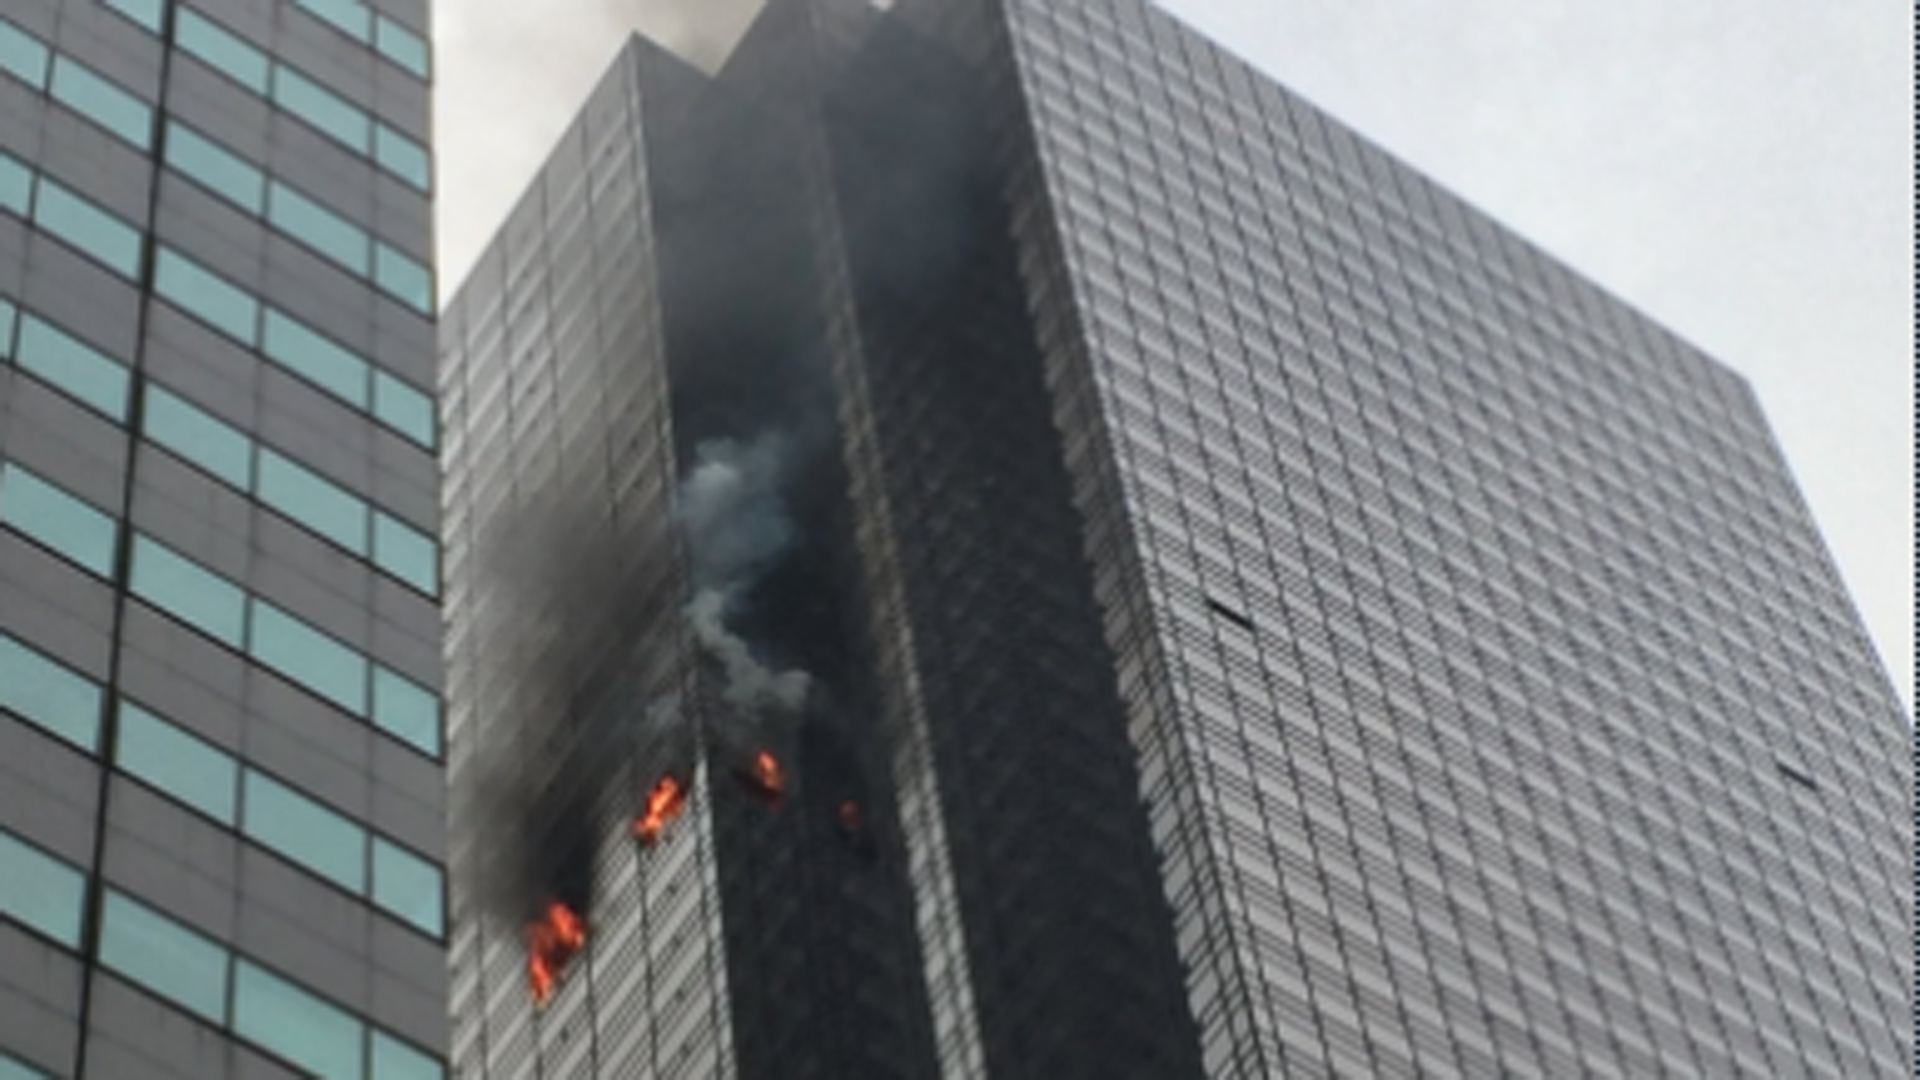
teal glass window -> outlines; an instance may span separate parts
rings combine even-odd
[[[431,274],[423,265],[385,244],[376,244],[373,277],[382,290],[421,313],[430,315],[434,313],[433,283]]]
[[[428,46],[424,39],[406,27],[383,16],[378,16],[376,27],[376,47],[381,54],[396,64],[418,76],[425,78],[430,74],[430,60]]]
[[[136,595],[207,634],[236,648],[242,645],[245,616],[245,597],[240,588],[146,537],[135,536],[129,588]]]
[[[155,277],[155,290],[170,302],[240,342],[250,345],[254,343],[260,306],[254,298],[171,249],[163,247],[159,249]]]
[[[230,826],[235,823],[239,768],[234,758],[193,735],[124,698],[119,703],[120,722],[116,746],[117,763],[123,771],[146,782],[213,819]]]
[[[103,692],[97,683],[6,634],[0,632],[0,707],[15,713],[44,730],[92,755],[98,748]]]
[[[368,402],[368,364],[360,357],[275,310],[268,309],[262,349],[271,360],[359,408],[366,409]]]
[[[337,28],[363,42],[372,39],[372,13],[366,5],[355,0],[299,0],[299,5]]]
[[[272,99],[275,104],[303,120],[330,137],[363,154],[371,149],[373,124],[366,113],[350,102],[284,64],[275,65],[272,74]]]
[[[376,1029],[372,1032],[370,1080],[445,1080],[444,1068],[439,1061]]]
[[[140,98],[67,57],[56,57],[53,65],[50,92],[55,99],[99,124],[123,140],[141,149],[150,148],[153,135],[153,115],[151,107]]]
[[[373,382],[373,413],[378,420],[425,448],[434,449],[436,428],[433,403],[431,398],[398,379],[376,369]]]
[[[5,209],[24,219],[30,215],[32,190],[35,173],[25,165],[7,154],[0,152],[0,207]]]
[[[262,96],[267,95],[270,64],[265,53],[221,27],[185,7],[180,7],[176,13],[174,32],[175,43],[182,49]]]
[[[140,233],[136,229],[58,184],[41,177],[34,209],[34,219],[41,229],[59,238],[126,277],[134,277],[138,270],[141,245]]]
[[[18,312],[16,307],[4,298],[0,296],[0,358],[10,358],[13,354]]]
[[[265,206],[266,177],[259,168],[190,128],[170,120],[167,127],[165,157],[168,165],[230,201],[256,214],[262,213]]]
[[[79,944],[86,879],[79,870],[0,829],[0,913],[69,948],[76,948]]]
[[[111,575],[118,532],[115,518],[15,464],[0,465],[0,524],[7,525],[103,578]]]
[[[431,692],[408,679],[383,667],[375,666],[373,682],[373,718],[377,726],[427,754],[437,756],[440,752],[441,721],[438,698]]]
[[[259,451],[257,492],[262,502],[340,545],[362,556],[368,553],[369,509],[363,500],[307,468],[263,446]]]
[[[422,191],[428,190],[431,183],[431,171],[430,158],[426,150],[408,137],[384,125],[377,125],[374,152],[375,159],[384,169]]]
[[[252,441],[244,434],[150,380],[144,387],[145,402],[142,418],[143,429],[150,440],[242,491],[250,490],[252,481]]]
[[[18,344],[14,354],[17,365],[115,420],[125,421],[127,415],[130,377],[125,367],[107,355],[47,322],[27,313],[22,317]]]
[[[288,235],[312,247],[330,259],[364,276],[369,272],[369,240],[366,234],[350,222],[278,181],[270,182],[267,217],[270,223]]]
[[[434,864],[377,836],[372,840],[372,898],[378,905],[430,935],[437,937],[443,932],[443,893],[441,872]]]
[[[232,1028],[238,1035],[262,1045],[323,1080],[362,1080],[365,1028],[352,1015],[276,975],[243,959],[235,963],[233,1015]]]
[[[312,799],[250,768],[243,779],[242,830],[247,836],[358,895],[366,891],[367,833],[355,823]]]
[[[38,90],[46,86],[51,55],[48,49],[41,41],[4,19],[0,19],[0,69]]]
[[[52,1076],[0,1050],[0,1080],[55,1080]]]
[[[385,571],[425,593],[435,595],[438,589],[437,544],[424,533],[384,513],[376,512],[374,516],[373,560]]]
[[[251,653],[256,659],[275,668],[302,685],[357,715],[366,715],[369,663],[364,656],[269,604],[256,600],[253,605]]]
[[[108,6],[138,23],[150,31],[157,33],[163,28],[164,0],[107,0]]]
[[[101,963],[125,977],[217,1025],[224,1020],[229,958],[223,947],[152,909],[116,892],[108,891],[104,900],[98,953]]]

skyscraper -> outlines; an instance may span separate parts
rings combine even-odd
[[[0,651],[0,1076],[11,1078],[443,1077],[446,1044],[439,584],[427,15],[425,0],[0,0]]]
[[[1142,0],[903,0],[884,14],[853,0],[774,0],[713,77],[638,39],[622,53],[442,318],[456,1071],[464,1078],[677,1076],[1902,1075],[1911,1056],[1906,725],[1746,383]]]

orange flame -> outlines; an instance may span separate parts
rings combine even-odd
[[[578,915],[563,903],[557,900],[549,903],[542,918],[529,923],[525,929],[528,952],[528,972],[529,988],[537,1007],[544,1007],[551,997],[559,975],[585,944],[587,936],[585,925]]]
[[[756,752],[737,774],[739,778],[754,794],[770,804],[778,804],[784,796],[786,783],[783,770],[777,758],[770,751],[762,750]]]
[[[644,811],[633,823],[632,831],[645,845],[651,847],[659,841],[665,826],[683,810],[689,793],[679,778],[670,773],[661,777],[647,796]]]

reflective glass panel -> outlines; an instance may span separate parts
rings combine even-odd
[[[431,537],[386,514],[376,512],[374,519],[374,559],[385,571],[430,595],[437,593],[438,577],[436,544]]]
[[[242,830],[247,836],[354,893],[363,894],[366,889],[367,833],[351,820],[263,774],[249,768],[243,779]]]
[[[20,367],[115,420],[126,420],[130,377],[126,368],[102,352],[60,329],[29,314],[22,317],[15,361]]]
[[[236,648],[242,644],[245,615],[245,596],[239,588],[169,549],[140,535],[134,539],[130,586],[131,592],[204,632]]]
[[[95,682],[7,635],[0,632],[0,707],[14,712],[49,733],[76,746],[90,754],[97,751],[103,692]]]
[[[145,385],[145,405],[142,417],[143,428],[149,439],[242,491],[249,490],[252,482],[252,442],[246,435],[149,380]]]
[[[435,442],[435,416],[431,398],[398,379],[376,370],[374,376],[373,412],[377,419],[420,445],[432,449]]]
[[[435,865],[375,835],[372,844],[373,881],[372,898],[380,906],[436,938],[442,933],[442,875]]]
[[[236,961],[233,1030],[242,1037],[255,1041],[325,1080],[359,1080],[362,1076],[362,1050],[365,1028],[348,1013],[289,982],[245,960]]]
[[[140,98],[67,57],[56,57],[53,66],[50,93],[57,100],[99,124],[123,140],[145,150],[152,144],[152,108]]]
[[[408,137],[384,125],[378,125],[376,133],[375,158],[383,168],[421,190],[428,190],[431,180],[430,158],[426,150]]]
[[[331,137],[363,154],[371,149],[373,124],[368,115],[350,102],[284,64],[274,66],[272,77],[272,101]]]
[[[124,276],[133,277],[138,271],[141,241],[138,230],[58,184],[43,177],[39,185],[34,210],[34,221],[45,231],[63,240]]]
[[[373,718],[377,726],[428,754],[437,756],[440,752],[440,716],[438,699],[434,694],[415,683],[383,667],[376,666],[374,670],[374,701]]]
[[[0,521],[103,578],[112,572],[117,534],[115,518],[15,464],[0,465]]]
[[[149,30],[158,33],[162,27],[164,8],[164,0],[106,0],[109,7],[120,12]]]
[[[0,152],[0,207],[5,209],[24,219],[28,217],[31,205],[31,195],[35,174],[27,166],[8,155]]]
[[[431,315],[434,311],[433,302],[432,275],[424,266],[385,244],[377,244],[375,256],[375,280],[383,290],[422,313]]]
[[[278,229],[317,250],[328,258],[365,277],[369,268],[369,241],[367,235],[345,219],[288,187],[276,181],[270,183],[268,219]]]
[[[264,206],[266,179],[261,169],[190,128],[176,122],[170,122],[167,127],[165,158],[170,166],[252,213],[260,214]]]
[[[218,1025],[225,1017],[228,959],[226,951],[212,941],[152,909],[111,890],[105,896],[100,934],[99,957],[104,966]]]
[[[0,69],[38,90],[45,88],[51,53],[44,44],[9,21],[0,18]]]
[[[262,502],[338,544],[362,556],[367,555],[369,509],[364,501],[314,472],[266,447],[259,450],[257,492]]]
[[[55,1080],[52,1076],[9,1055],[4,1051],[0,1051],[0,1080]]]
[[[250,345],[256,340],[259,305],[250,295],[171,249],[163,247],[159,250],[155,278],[155,290],[172,303],[240,342]]]
[[[282,671],[288,677],[355,714],[366,715],[369,662],[357,652],[264,602],[254,601],[251,651],[255,658]]]
[[[0,358],[9,358],[13,355],[14,335],[17,326],[17,308],[4,298],[0,298]]]
[[[363,359],[271,308],[266,317],[263,348],[270,359],[357,407],[366,409],[368,396],[367,378],[369,367]]]
[[[175,16],[174,38],[179,47],[257,93],[264,96],[268,89],[269,62],[265,53],[219,26],[182,6]]]
[[[444,1069],[439,1061],[376,1029],[372,1036],[372,1063],[371,1080],[444,1080]]]
[[[372,34],[372,14],[369,8],[358,0],[298,0],[300,6],[346,33],[362,41],[368,41]]]
[[[79,870],[0,829],[0,913],[70,948],[79,944],[85,889],[85,877]]]
[[[234,825],[239,767],[230,755],[124,698],[119,703],[120,723],[116,744],[117,763],[123,771],[146,782],[223,824]]]
[[[409,29],[381,15],[377,20],[376,45],[379,52],[393,62],[425,79],[429,74],[429,52],[425,40]]]

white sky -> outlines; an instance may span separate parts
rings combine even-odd
[[[1881,0],[1614,0],[1606,4],[1541,3],[1533,0],[1161,0],[1165,7],[1751,378],[1910,713],[1914,679],[1913,6]],[[440,260],[443,289],[456,287],[630,28],[693,51],[713,52],[759,5],[753,0],[438,0],[436,15]]]

